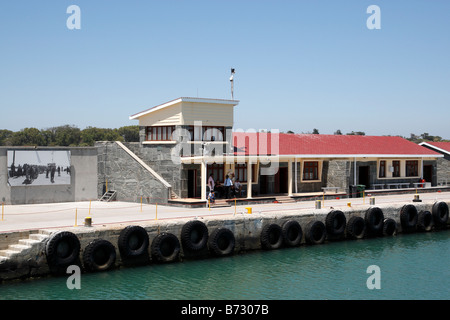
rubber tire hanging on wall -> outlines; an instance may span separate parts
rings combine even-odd
[[[402,232],[410,232],[415,231],[417,224],[418,218],[418,214],[417,209],[414,205],[410,204],[406,204],[401,208],[400,213],[400,220],[402,228]]]
[[[183,225],[181,232],[181,242],[185,250],[192,251],[199,251],[203,249],[207,246],[208,236],[208,229],[204,223],[198,220],[192,220]]]
[[[104,271],[109,269],[113,267],[115,263],[116,257],[116,252],[115,248],[112,243],[106,240],[102,239],[95,239],[88,244],[83,253],[83,260],[84,268],[88,271]]]
[[[214,230],[211,234],[209,238],[209,249],[212,254],[216,256],[224,256],[229,255],[233,253],[235,248],[235,239],[234,235],[232,231],[223,227],[221,227]]]
[[[390,218],[386,218],[388,219],[384,219],[383,228],[382,232],[383,236],[392,236],[396,234],[397,230],[397,224],[395,220]]]
[[[346,227],[346,232],[347,238],[352,239],[363,239],[365,235],[366,230],[366,226],[365,221],[362,217],[356,216],[352,216],[349,220]]]
[[[268,250],[272,250],[280,248],[283,244],[282,229],[279,225],[275,224],[266,224],[261,231],[260,240],[262,248]]]
[[[307,224],[307,225],[305,229],[305,239],[308,244],[321,244],[325,241],[326,235],[326,228],[324,224],[320,221],[312,221]]]
[[[366,211],[365,216],[366,229],[369,236],[377,236],[382,235],[383,228],[384,216],[383,212],[380,208],[376,207],[371,207]]]
[[[174,234],[164,232],[157,235],[153,240],[151,246],[151,251],[152,259],[157,262],[172,262],[177,260],[179,256],[180,250],[180,243],[178,239]]]
[[[148,249],[149,243],[149,239],[147,231],[141,226],[131,225],[123,229],[120,234],[118,240],[118,246],[122,259],[140,256],[146,253]]]
[[[433,217],[430,211],[425,210],[421,210],[418,214],[417,229],[420,231],[430,231],[432,230],[433,222]]]
[[[327,234],[328,234],[335,237],[339,237],[343,235],[344,235],[345,230],[346,226],[346,218],[343,212],[339,210],[333,210],[327,214],[325,221],[326,228]]]
[[[301,227],[299,223],[297,221],[293,220],[289,220],[285,222],[284,222],[282,226],[282,232],[283,242],[285,246],[290,247],[294,247],[300,245],[303,236],[303,232]]]
[[[70,265],[74,264],[79,257],[80,249],[80,242],[77,236],[71,232],[65,231],[61,231],[51,235],[51,236],[46,245],[46,253],[47,261],[50,267],[66,267]]]
[[[449,209],[447,203],[442,201],[438,201],[440,202],[435,202],[432,207],[432,210],[433,220],[436,226],[441,227],[446,226],[447,222],[449,218]]]

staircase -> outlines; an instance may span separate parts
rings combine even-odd
[[[31,233],[27,239],[20,239],[17,244],[11,244],[5,249],[0,251],[0,263],[10,259],[16,255],[22,254],[26,251],[32,249],[34,245],[41,243],[48,238],[51,232],[46,232],[41,230],[40,233]]]
[[[282,204],[289,203],[296,203],[295,199],[291,198],[293,197],[287,196],[276,196],[276,201],[278,201],[278,203],[284,203]]]
[[[114,199],[116,195],[116,191],[112,190],[108,190],[101,198],[100,201],[104,201],[109,202],[113,200],[114,200]]]

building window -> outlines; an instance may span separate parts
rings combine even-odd
[[[208,165],[207,176],[209,179],[210,174],[213,174],[213,178],[216,184],[218,182],[216,181],[224,182],[224,165],[222,164],[217,164],[213,163],[215,164],[210,164]]]
[[[395,177],[400,177],[400,161],[394,161],[392,162],[393,166],[393,171],[392,176]]]
[[[154,126],[152,127],[146,127],[146,140],[149,141],[171,141],[172,139],[172,134],[175,130],[175,126]]]
[[[409,177],[415,177],[419,175],[418,172],[418,162],[417,160],[413,160],[411,161],[406,161],[406,176]]]
[[[188,126],[187,130],[189,131],[190,135],[190,140],[193,141],[224,141],[226,140],[225,133],[225,127],[198,126]]]
[[[319,166],[317,161],[311,161],[307,162],[304,162],[303,169],[303,180],[319,180],[318,169]]]
[[[379,166],[379,178],[383,178],[386,177],[386,162],[385,160],[381,160]]]

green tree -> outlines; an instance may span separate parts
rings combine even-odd
[[[312,134],[319,134],[319,130],[315,128],[314,127]]]
[[[41,133],[39,129],[33,128],[26,128],[14,133],[11,138],[11,141],[12,145],[19,146],[44,146],[45,144],[45,140]]]
[[[135,125],[131,126],[124,126],[119,128],[118,131],[119,135],[122,136],[125,142],[139,142],[139,127],[138,125]]]
[[[3,129],[1,130],[0,131],[0,145],[5,146],[3,145],[8,145],[9,141],[13,135],[14,133],[14,132],[9,130]]]
[[[52,141],[52,145],[63,146],[75,146],[79,145],[81,136],[81,132],[79,128],[75,126],[67,125],[62,125],[64,126],[54,127],[50,129],[52,132],[54,136],[54,141]]]

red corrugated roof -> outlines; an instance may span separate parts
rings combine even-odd
[[[265,133],[233,132],[233,140],[236,155],[266,155],[270,154],[277,155],[353,155],[400,155],[433,156],[439,154],[431,150],[416,144],[403,138],[394,136],[376,136],[342,135],[305,134]]]
[[[433,146],[448,152],[450,153],[450,142],[435,142],[425,141],[426,144]]]

